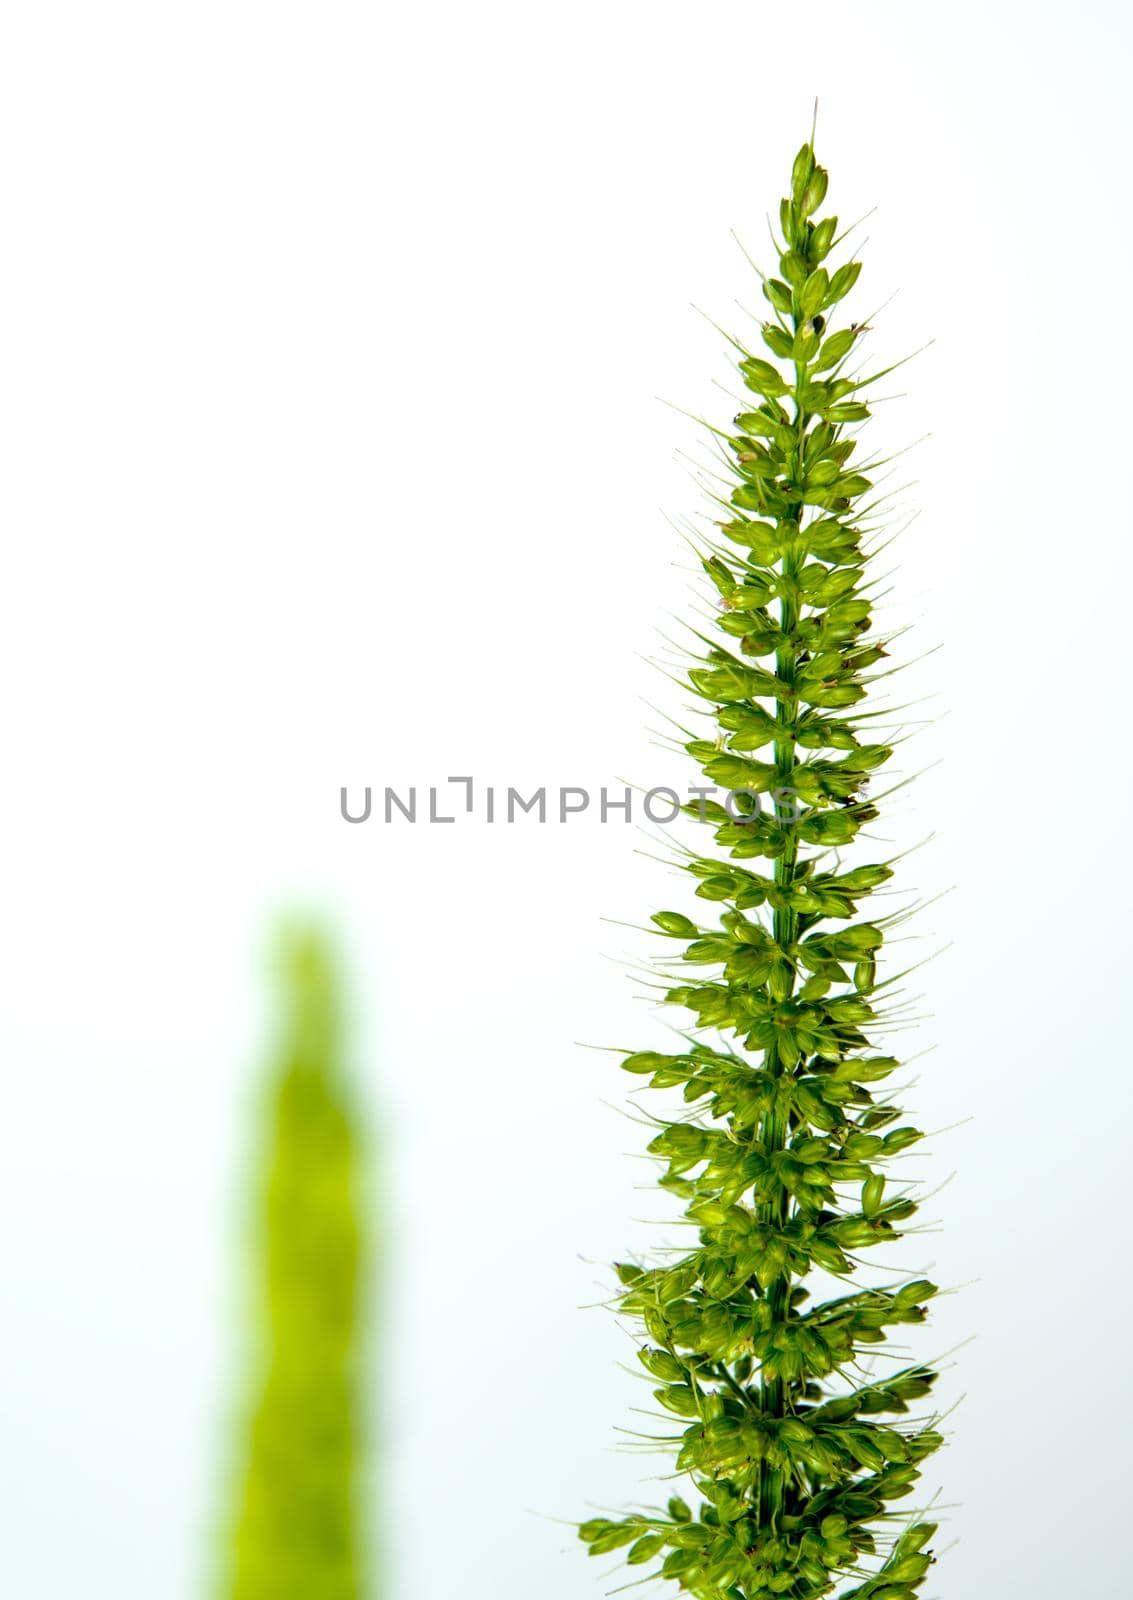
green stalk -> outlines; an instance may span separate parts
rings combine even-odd
[[[781,1469],[764,1467],[760,1474],[760,1505],[763,1525],[778,1529],[783,1499],[783,1475]],[[796,752],[793,736],[778,737],[773,744],[780,812],[792,802],[790,795]],[[798,844],[793,831],[787,836],[782,853],[774,859],[773,873],[775,885],[787,894],[792,886]],[[766,1291],[773,1325],[782,1325],[788,1306],[790,1283],[787,1274],[777,1276]],[[761,1122],[761,1140],[765,1150],[774,1152],[786,1149],[786,1122],[778,1113],[771,1112]],[[777,948],[786,949],[793,943],[795,918],[788,906],[776,906],[772,915],[772,937]],[[788,1220],[789,1198],[780,1192],[761,1204],[757,1213],[772,1226],[780,1227]],[[764,1415],[783,1416],[785,1397],[781,1380],[771,1379],[764,1388],[761,1409]],[[775,651],[776,677],[788,685],[794,682],[796,651],[788,645]],[[779,601],[780,632],[788,636],[797,624],[797,606],[792,593],[786,588]],[[803,368],[795,364],[796,446],[801,452],[805,435],[805,419],[801,399]],[[775,723],[787,735],[791,735],[795,708],[794,701],[777,696],[775,702]],[[799,556],[794,549],[784,552],[779,569],[786,580],[798,577]],[[778,1075],[781,1070],[777,1051],[768,1051],[766,1058],[768,1069]],[[788,1001],[794,992],[795,975],[791,968],[783,987]],[[801,504],[790,508],[797,519],[802,513]]]
[[[669,1421],[681,1418],[675,1461],[694,1493],[620,1519],[592,1518],[579,1531],[595,1556],[618,1550],[700,1600],[821,1600],[913,1600],[931,1565],[933,1524],[887,1510],[914,1489],[921,1461],[942,1443],[932,1419],[909,1409],[929,1394],[937,1374],[922,1365],[889,1368],[867,1383],[861,1367],[891,1327],[922,1322],[935,1286],[919,1278],[873,1289],[853,1283],[860,1251],[897,1241],[917,1206],[906,1185],[887,1196],[885,1165],[921,1137],[875,1089],[899,1064],[874,1052],[868,1030],[884,1016],[875,967],[888,919],[859,919],[859,904],[893,875],[889,862],[847,863],[842,854],[878,812],[863,791],[893,751],[869,739],[855,709],[869,689],[868,668],[886,655],[885,640],[872,635],[864,539],[872,529],[868,477],[850,465],[867,382],[846,372],[864,329],[828,326],[861,270],[855,261],[829,270],[838,222],[816,218],[828,185],[809,144],[799,152],[781,210],[780,276],[763,280],[775,317],[762,331],[769,353],[794,371],[792,383],[774,362],[743,350],[739,372],[756,398],[726,438],[734,487],[702,562],[720,598],[719,633],[688,677],[717,728],[685,745],[711,784],[733,791],[734,805],[688,806],[722,849],[682,857],[700,899],[724,908],[714,928],[673,910],[653,915],[659,933],[682,942],[681,962],[723,969],[716,981],[678,981],[664,999],[695,1014],[694,1030],[679,1053],[632,1052],[622,1064],[660,1090],[682,1087],[687,1110],[660,1122],[649,1148],[667,1167],[659,1182],[682,1199],[699,1245],[674,1265],[619,1264],[621,1312],[642,1325],[640,1358]],[[810,1305],[817,1271],[847,1280],[834,1298]],[[777,800],[770,814],[757,803],[768,792]]]

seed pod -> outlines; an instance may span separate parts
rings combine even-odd
[[[799,363],[806,363],[810,361],[818,348],[821,325],[816,319],[812,318],[802,324],[795,336],[791,352],[792,359]]]
[[[824,342],[820,353],[814,364],[814,372],[821,372],[837,365],[845,358],[854,344],[856,333],[854,329],[845,329],[830,335]]]
[[[791,183],[792,195],[796,203],[801,203],[808,184],[815,170],[815,157],[810,145],[806,144],[799,151],[792,166]]]
[[[790,199],[784,198],[780,205],[780,225],[785,243],[790,247],[794,245],[798,232],[798,213]]]
[[[789,359],[792,351],[792,337],[786,330],[775,325],[770,323],[762,325],[761,336],[771,352],[781,359]]]
[[[885,1187],[885,1179],[883,1175],[874,1173],[866,1180],[862,1188],[862,1209],[867,1217],[874,1217],[880,1207]]]
[[[931,1564],[931,1558],[926,1555],[911,1554],[901,1558],[889,1569],[885,1570],[885,1577],[894,1583],[910,1585],[919,1582],[927,1572]]]
[[[829,407],[824,413],[825,417],[832,422],[838,424],[867,420],[870,414],[867,406],[861,402],[842,402]]]
[[[801,287],[808,275],[808,267],[802,256],[795,250],[791,250],[780,257],[780,268],[783,278],[794,288]]]
[[[695,937],[699,931],[694,923],[688,918],[680,913],[668,911],[662,911],[652,915],[651,920],[663,932],[671,936],[686,938]]]
[[[824,168],[816,167],[807,182],[799,206],[802,216],[808,217],[815,212],[825,199],[828,185],[828,176]]]
[[[685,1418],[698,1417],[700,1413],[696,1395],[687,1384],[674,1384],[653,1390],[654,1396],[660,1404],[677,1415]]]
[[[627,1055],[621,1064],[623,1069],[631,1073],[646,1075],[651,1074],[668,1063],[669,1058],[654,1052],[639,1052]]]
[[[641,1564],[653,1558],[664,1546],[666,1541],[664,1535],[657,1533],[645,1534],[633,1544],[627,1553],[626,1558],[628,1564],[633,1565]]]
[[[734,419],[734,426],[744,434],[757,437],[771,437],[778,425],[774,419],[762,411],[747,411],[738,414]]]
[[[811,255],[814,260],[821,261],[828,253],[833,243],[837,228],[837,216],[828,216],[816,225],[811,242]]]
[[[742,362],[740,369],[748,387],[768,397],[772,397],[785,393],[787,386],[781,374],[767,362],[750,356]]]
[[[861,270],[861,264],[857,262],[850,262],[839,268],[831,277],[829,290],[825,304],[829,306],[839,301],[848,294],[856,282]]]
[[[780,280],[774,279],[766,279],[763,285],[763,291],[765,296],[776,310],[784,315],[789,315],[791,311],[791,291],[788,285]]]
[[[825,268],[819,268],[808,276],[799,292],[799,308],[801,316],[805,319],[813,318],[820,312],[825,303],[829,287],[829,278]]]
[[[583,1524],[579,1534],[590,1544],[589,1555],[596,1556],[607,1554],[633,1541],[638,1530],[635,1524],[619,1524],[597,1520],[590,1523]],[[590,1530],[589,1536],[582,1532],[584,1528]]]
[[[638,1351],[638,1359],[651,1375],[666,1382],[674,1383],[683,1381],[685,1377],[685,1370],[675,1358],[666,1351],[646,1348]]]
[[[873,988],[876,980],[876,962],[870,957],[865,957],[854,965],[854,980],[855,988],[860,992],[866,992]]]
[[[938,1530],[938,1524],[927,1522],[914,1525],[902,1534],[899,1543],[899,1548],[904,1552],[913,1552],[921,1550],[935,1535]]]

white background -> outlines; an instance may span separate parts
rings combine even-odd
[[[954,1287],[918,1351],[948,1356],[951,1449],[938,1459],[951,1548],[929,1592],[1107,1600],[1124,1592],[1128,1425],[1126,1241],[1128,766],[1128,13],[1106,5],[650,5],[16,4],[0,23],[0,493],[3,704],[0,1200],[0,1590],[20,1600],[183,1600],[203,1594],[223,1486],[249,1094],[262,1055],[265,933],[277,909],[305,902],[333,917],[348,952],[358,1013],[355,1055],[384,1142],[393,1279],[379,1362],[386,1398],[383,1519],[397,1531],[392,1594],[566,1600],[620,1583],[573,1545],[570,1518],[657,1494],[664,1463],[615,1448],[649,1393],[617,1368],[632,1349],[600,1300],[607,1259],[662,1236],[623,1075],[574,1041],[645,1046],[662,1035],[625,969],[653,947],[626,927],[684,892],[621,823],[347,827],[338,817],[339,785],[428,785],[454,773],[517,786],[661,781],[674,770],[648,733],[683,697],[649,662],[693,605],[687,553],[666,519],[698,512],[695,425],[657,399],[727,422],[728,354],[698,308],[744,335],[763,302],[731,229],[767,263],[766,226],[820,96],[819,150],[844,220],[871,210],[857,312],[872,312],[878,360],[936,341],[893,380],[873,428],[879,447],[932,437],[897,465],[923,514],[893,550],[892,620],[914,624],[907,688],[930,723],[905,766],[930,768],[878,831],[902,845],[937,834],[903,869],[932,904],[910,951],[949,950],[918,975],[916,1120],[941,1134],[920,1166],[943,1189],[910,1259]]]

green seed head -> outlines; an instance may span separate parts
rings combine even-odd
[[[879,1287],[854,1280],[865,1251],[896,1243],[918,1207],[911,1187],[890,1163],[922,1137],[893,1106],[885,1084],[900,1064],[874,1045],[890,993],[881,974],[888,921],[867,899],[893,875],[890,863],[857,855],[863,829],[879,815],[867,787],[893,754],[864,704],[886,641],[874,632],[867,535],[873,525],[871,472],[859,455],[857,428],[870,417],[858,358],[867,329],[842,313],[861,266],[836,261],[837,219],[819,216],[829,183],[809,144],[800,149],[781,208],[778,272],[763,283],[773,318],[762,326],[763,355],[743,353],[738,372],[751,397],[726,441],[729,489],[702,563],[716,600],[714,631],[687,674],[706,723],[685,746],[707,783],[732,794],[687,808],[706,840],[684,860],[702,917],[670,909],[653,915],[672,975],[663,1000],[682,1014],[683,1049],[629,1053],[622,1064],[655,1090],[681,1090],[684,1106],[653,1112],[660,1184],[683,1201],[692,1241],[681,1260],[618,1268],[621,1312],[637,1326],[662,1434],[689,1489],[661,1511],[587,1522],[579,1532],[595,1556],[626,1548],[627,1558],[699,1599],[912,1600],[931,1563],[932,1524],[899,1525],[889,1507],[914,1492],[921,1462],[942,1443],[928,1399],[936,1374],[891,1358],[867,1371],[863,1363],[897,1330],[922,1322],[936,1287],[922,1279]]]

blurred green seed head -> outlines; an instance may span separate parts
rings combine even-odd
[[[330,948],[316,932],[291,929],[280,941],[278,960],[279,1037],[268,1080],[266,1160],[260,1188],[258,1339],[260,1354],[226,1595],[233,1600],[359,1600],[364,1592],[358,1501],[360,1455],[359,1331],[364,1241],[360,1224],[360,1146],[355,1113],[343,1071],[338,979]]]

